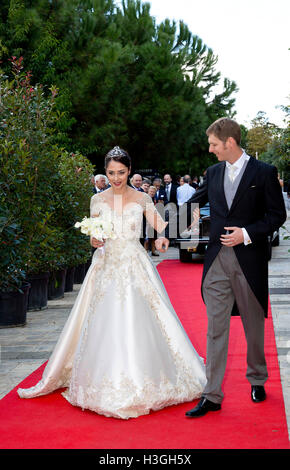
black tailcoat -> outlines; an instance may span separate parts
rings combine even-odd
[[[202,283],[207,272],[222,246],[220,236],[226,233],[224,227],[238,226],[246,228],[252,243],[247,245],[241,244],[233,247],[242,270],[251,288],[267,316],[268,306],[268,237],[283,224],[287,216],[281,188],[278,180],[277,169],[273,166],[257,160],[252,157],[248,162],[230,209],[228,209],[224,191],[224,182],[225,162],[221,162],[208,168],[203,183],[187,203],[182,206],[182,210],[186,210],[188,219],[192,219],[192,212],[191,203],[199,203],[201,207],[209,201],[211,218],[210,241],[205,256]]]

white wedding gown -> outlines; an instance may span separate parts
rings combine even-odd
[[[144,213],[149,222],[160,233],[166,225],[156,210],[150,197],[146,193],[136,192],[135,200],[125,206],[121,214],[115,211],[106,200],[106,191],[93,196],[91,200],[91,216],[101,215],[103,211],[112,218],[117,238],[105,241],[105,252],[97,249],[73,307],[40,381],[32,388],[17,390],[20,398],[31,398],[47,394],[59,388],[67,388],[62,394],[73,405],[110,417],[126,419],[139,416],[172,405],[193,400],[201,396],[206,383],[204,362],[194,349],[173,308],[157,270],[139,240]]]

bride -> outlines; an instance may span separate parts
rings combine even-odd
[[[112,219],[116,239],[108,239],[105,243],[92,238],[91,245],[97,249],[94,253],[92,262],[70,314],[45,369],[41,380],[32,388],[17,390],[20,398],[32,398],[50,393],[59,388],[65,388],[61,395],[72,405],[91,410],[104,416],[126,419],[148,414],[152,410],[158,410],[171,405],[191,401],[201,396],[206,383],[204,363],[193,347],[174,310],[157,271],[139,240],[144,216],[160,235],[167,224],[158,213],[150,197],[145,193],[137,191],[127,185],[131,164],[129,154],[117,146],[106,155],[105,168],[111,187],[102,193],[96,194],[91,198],[91,217],[104,213]],[[159,249],[164,252],[168,246],[162,237],[155,241]]]

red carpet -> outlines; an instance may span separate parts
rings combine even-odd
[[[188,419],[184,417],[185,411],[193,407],[197,401],[170,407],[143,417],[126,421],[108,418],[71,406],[58,391],[50,395],[29,400],[20,399],[14,389],[0,401],[0,449],[7,449],[290,449],[272,320],[271,315],[266,321],[266,355],[269,373],[269,378],[266,387],[268,398],[264,403],[253,404],[250,398],[250,386],[245,377],[246,367],[246,349],[244,334],[239,317],[232,317],[228,362],[224,384],[225,397],[221,411],[208,414],[200,419]],[[182,264],[178,261],[164,261],[159,265],[158,269],[174,306],[195,347],[201,356],[206,357],[206,334],[207,322],[205,310],[200,293],[200,283],[203,264]],[[28,387],[33,385],[41,378],[42,366],[21,383],[21,387]]]

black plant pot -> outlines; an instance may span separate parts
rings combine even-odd
[[[23,292],[16,291],[10,292],[0,292],[0,328],[16,327],[20,326],[24,326],[26,323],[27,314],[28,298],[30,286],[29,282],[25,282],[21,288]]]
[[[56,271],[52,272],[48,283],[48,300],[54,300],[59,299],[64,297],[65,286],[66,270],[67,269],[64,269]]]
[[[28,311],[35,310],[41,310],[47,308],[48,292],[48,284],[50,275],[49,271],[44,273],[34,274],[29,274],[27,277],[27,281],[31,284],[31,288],[29,292],[28,305]]]
[[[77,284],[82,284],[83,281],[85,277],[85,264],[81,264],[75,267],[74,279],[74,283]]]
[[[75,267],[69,267],[71,268],[67,268],[66,274],[65,285],[65,292],[72,292],[73,290],[74,281]]]

